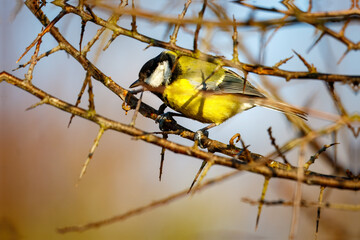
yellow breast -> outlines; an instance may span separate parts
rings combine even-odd
[[[166,87],[163,94],[164,100],[170,107],[188,117],[204,123],[214,123],[219,124],[243,110],[245,105],[240,102],[240,98],[233,94],[219,94],[207,93],[204,91],[199,91],[185,79],[178,79],[170,85]]]

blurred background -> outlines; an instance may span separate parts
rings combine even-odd
[[[201,164],[199,160],[166,151],[162,182],[158,180],[161,149],[117,132],[106,131],[82,180],[76,185],[83,164],[98,132],[98,126],[86,120],[75,117],[68,129],[70,115],[50,106],[43,105],[29,111],[24,110],[39,100],[18,88],[2,82],[0,88],[0,239],[286,239],[289,233],[292,211],[291,207],[264,207],[257,232],[255,226],[257,208],[241,201],[244,196],[256,200],[260,197],[264,178],[260,175],[244,172],[204,190],[114,224],[80,233],[58,234],[55,229],[66,226],[82,224],[111,217],[160,199],[189,187]],[[327,36],[308,53],[308,49],[316,39],[314,29],[306,25],[279,29],[266,47],[261,63],[270,66],[294,54],[292,49],[303,55],[309,63],[314,63],[319,72],[359,75],[358,67],[359,53],[352,50],[338,65],[337,63],[347,47]],[[266,129],[271,126],[279,146],[296,136],[296,132],[281,113],[261,108],[255,108],[233,118],[210,131],[211,138],[227,143],[234,134],[239,132],[251,151],[265,155],[273,150]],[[0,71],[4,70],[22,79],[28,68],[11,72],[19,66],[16,61],[41,30],[42,26],[32,13],[19,1],[2,1],[0,11]],[[144,51],[147,45],[125,36],[118,37],[105,52],[100,49],[111,36],[110,32],[92,48],[87,57],[102,71],[120,85],[126,88],[137,78],[138,71],[146,61],[160,53],[162,49],[151,47]],[[35,67],[33,84],[54,96],[74,104],[86,74],[81,66],[64,52],[60,51],[40,61]],[[287,82],[280,78],[267,78],[279,88],[279,94],[288,102],[297,106],[304,106],[310,103],[312,109],[337,114],[324,83],[319,81],[297,80]],[[323,209],[319,229],[319,239],[359,239],[359,212]],[[101,84],[93,80],[96,113],[123,123],[130,123],[133,111],[126,115],[121,106],[122,101]],[[338,159],[345,168],[351,169],[355,174],[359,174],[359,142],[348,129],[341,129],[339,140]],[[259,63],[261,35],[256,29],[244,28],[238,30],[243,49],[240,53],[239,60],[249,63]],[[212,47],[200,46],[201,50],[231,58],[232,50],[232,35],[218,28],[210,36]],[[266,200],[292,200],[296,182],[271,178]],[[160,12],[165,15],[177,16],[182,10],[184,1],[150,1],[142,0],[135,3],[145,10]],[[80,37],[81,21],[77,16],[67,15],[56,25],[64,36],[77,48]],[[312,239],[315,231],[316,208],[301,208],[298,228],[298,239]],[[138,32],[167,42],[170,34],[166,25],[138,19]],[[352,204],[359,204],[359,195],[351,191],[326,189],[324,201]],[[359,112],[359,96],[347,85],[336,84],[337,90],[350,113]],[[326,11],[348,9],[352,1],[315,1],[312,11]],[[228,1],[218,1],[222,6],[239,20],[247,19],[250,15],[250,10]],[[158,131],[158,126],[152,121],[139,115],[135,127],[148,131]],[[317,201],[320,188],[302,185],[303,199]],[[192,49],[192,35],[182,28],[179,33],[178,45]],[[302,62],[295,57],[282,68],[297,71],[307,71]],[[56,41],[47,33],[40,48],[41,53],[57,46]],[[310,169],[321,173],[330,174],[334,171],[322,162],[321,158]],[[93,37],[98,28],[93,23],[87,23],[83,45]],[[232,170],[214,165],[209,172],[206,179],[224,174]],[[51,20],[61,10],[48,2],[43,10]],[[200,129],[204,125],[192,120],[179,119],[179,123],[193,130]],[[359,38],[358,23],[348,27],[346,34],[356,42]],[[159,100],[145,92],[143,101],[156,108],[161,104]],[[309,124],[315,128],[328,125],[329,121],[309,117]],[[196,15],[203,5],[195,0],[188,14]],[[169,139],[191,147],[192,142],[171,135]],[[286,156],[296,166],[298,153],[296,149]],[[249,78],[253,84],[261,85],[260,77],[250,73]],[[121,18],[119,25],[130,28],[131,18]],[[96,13],[105,18],[109,15],[107,9],[97,9]],[[321,138],[322,143],[329,144],[333,141],[331,136]],[[80,107],[87,108],[87,97],[85,93]],[[29,60],[34,48],[19,63],[25,63]],[[306,158],[314,154],[314,150],[307,149]],[[274,17],[265,13],[262,18]],[[341,29],[341,25],[335,25],[333,29]]]

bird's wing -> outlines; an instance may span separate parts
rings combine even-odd
[[[225,69],[225,76],[222,81],[220,81],[217,85],[215,90],[223,92],[223,93],[238,94],[256,97],[266,97],[258,91],[255,87],[251,85],[249,81],[247,81],[243,78],[235,73],[227,69]],[[245,88],[244,86],[245,83]]]
[[[243,78],[234,72],[228,69],[223,68],[212,63],[191,58],[187,57],[183,57],[188,59],[185,60],[187,61],[183,61],[177,77],[186,79],[196,88],[202,91],[206,92],[210,94],[239,94],[247,96],[256,97],[266,97],[259,92],[256,88]]]

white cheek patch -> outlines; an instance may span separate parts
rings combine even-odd
[[[165,62],[161,62],[154,71],[145,81],[148,84],[153,87],[158,87],[164,84],[168,83],[171,75],[171,68],[170,70],[168,61],[163,61]]]

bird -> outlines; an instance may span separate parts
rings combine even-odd
[[[163,102],[161,109],[169,107],[181,114],[173,113],[167,113],[160,116],[166,118],[170,116],[183,116],[200,122],[210,124],[196,132],[195,137],[201,147],[201,139],[203,135],[208,135],[207,130],[220,124],[237,114],[257,106],[261,106],[297,116],[306,120],[306,112],[299,109],[288,104],[270,99],[264,95],[247,80],[236,73],[220,65],[201,59],[179,54],[173,51],[166,50],[144,64],[140,71],[138,80],[131,84],[129,88],[134,88],[140,86],[158,96]]]

